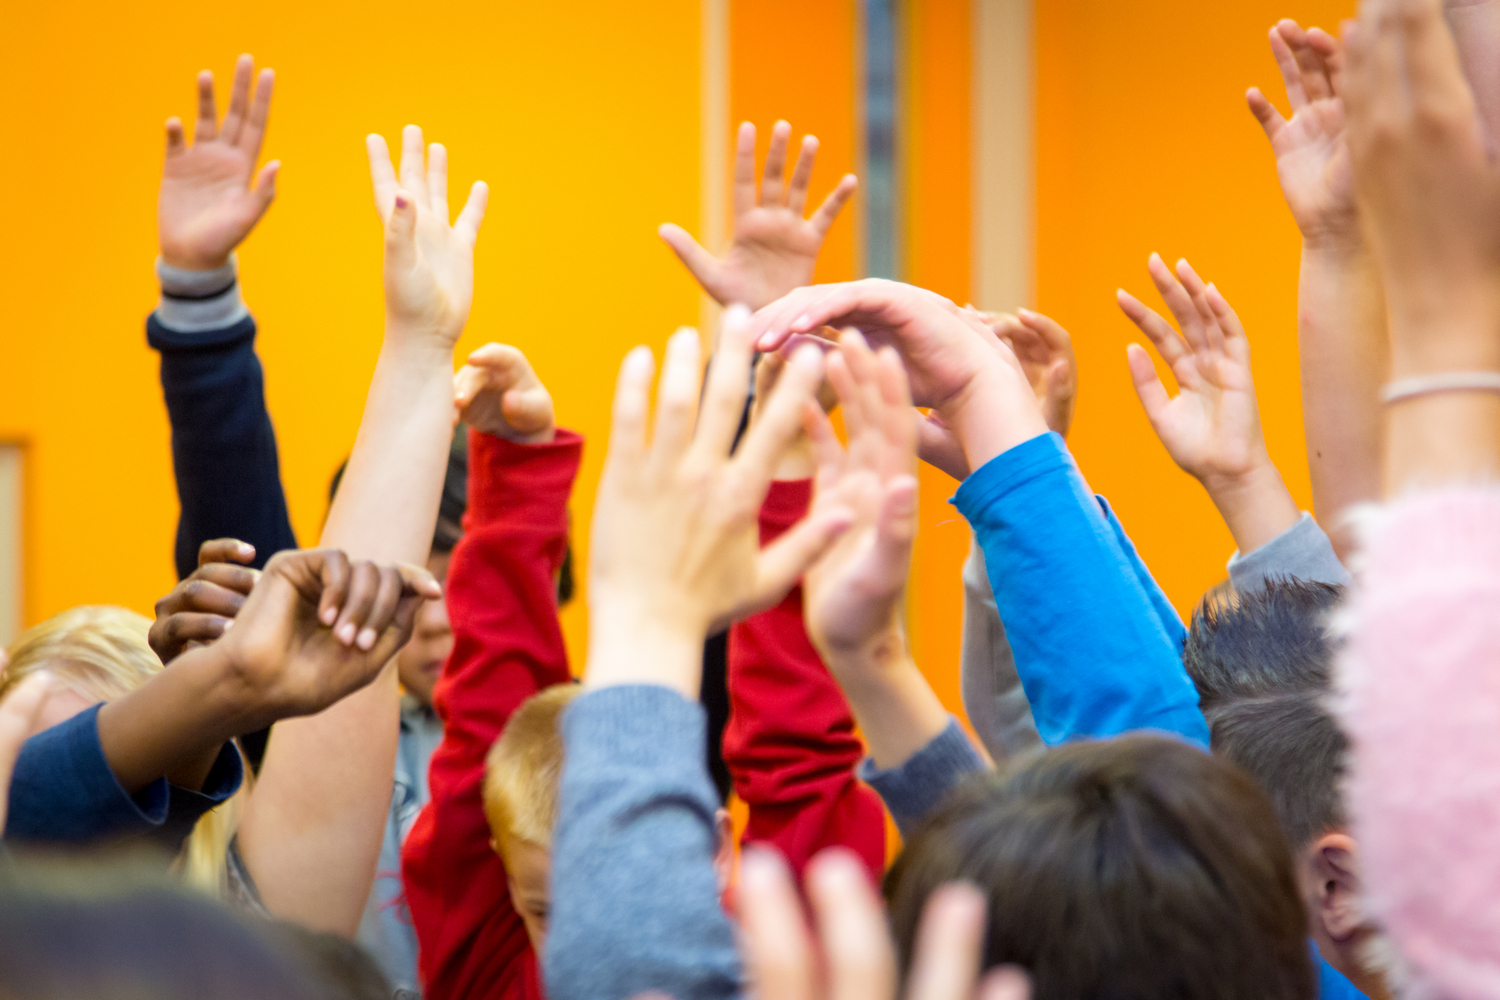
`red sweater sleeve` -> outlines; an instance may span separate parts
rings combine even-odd
[[[504,865],[492,848],[481,796],[486,754],[516,708],[539,689],[572,680],[557,615],[554,579],[564,557],[567,540],[567,503],[581,455],[582,438],[561,430],[552,444],[524,446],[470,431],[469,503],[465,535],[454,553],[447,581],[447,602],[456,642],[435,690],[434,704],[444,724],[444,739],[430,760],[430,801],[414,825],[403,850],[404,889],[420,947],[420,971],[428,1000],[539,998],[535,962],[521,919],[511,906]]]
[[[735,625],[730,632],[728,669],[731,716],[723,738],[724,757],[738,795],[750,807],[745,843],[764,842],[779,848],[797,875],[817,852],[832,845],[853,849],[878,881],[886,864],[884,809],[875,793],[858,782],[854,770],[865,753],[845,698],[810,643],[804,627],[802,590],[799,584],[777,607]],[[764,546],[778,537],[805,515],[811,499],[811,481],[775,482],[760,513],[760,541]]]

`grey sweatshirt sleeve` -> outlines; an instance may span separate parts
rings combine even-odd
[[[1298,523],[1271,541],[1246,555],[1236,552],[1229,561],[1228,570],[1232,584],[1237,592],[1248,595],[1264,589],[1269,580],[1291,578],[1312,582],[1347,586],[1352,578],[1338,558],[1328,537],[1310,514],[1304,513]]]
[[[973,746],[956,719],[950,719],[948,726],[924,747],[898,767],[881,770],[868,758],[861,764],[859,776],[879,794],[904,837],[908,837],[933,810],[970,774],[987,770],[987,766]]]
[[[965,596],[961,652],[961,690],[964,707],[970,721],[992,759],[998,761],[1042,746],[993,594],[982,550],[973,542],[962,573]]]
[[[703,708],[667,688],[641,685],[604,688],[581,695],[567,708],[560,725],[565,751],[551,861],[551,910],[543,967],[549,1000],[623,1000],[649,990],[680,1000],[716,1000],[741,996],[744,981],[732,926],[721,906],[714,864],[718,799],[704,762],[705,720]]]

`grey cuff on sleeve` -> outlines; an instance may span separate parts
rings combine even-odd
[[[1310,514],[1304,512],[1299,521],[1273,540],[1244,556],[1237,552],[1229,559],[1228,570],[1234,589],[1245,596],[1263,590],[1270,580],[1293,578],[1303,581],[1345,586],[1353,579],[1338,558],[1327,535]]]
[[[961,649],[961,691],[965,710],[973,727],[992,759],[999,761],[1042,745],[993,594],[982,550],[975,541],[962,571],[965,595]]]
[[[249,314],[240,293],[237,277],[237,259],[232,255],[226,266],[206,271],[195,271],[170,266],[158,257],[156,268],[161,287],[161,298],[155,314],[157,320],[163,327],[178,333],[196,333],[227,328],[243,320]]]
[[[860,764],[859,777],[880,795],[904,837],[909,836],[916,828],[968,775],[986,770],[986,765],[957,721],[950,717],[947,727],[920,750],[896,768],[881,770],[868,758]]]

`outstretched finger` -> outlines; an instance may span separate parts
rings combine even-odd
[[[357,627],[355,643],[360,649],[368,652],[374,648],[378,639],[392,623],[400,601],[405,590],[405,583],[394,566],[377,567],[378,581],[374,598],[364,619],[355,623]]]
[[[392,211],[396,193],[400,186],[393,167],[385,138],[378,134],[372,133],[366,136],[366,144],[375,201],[378,214],[382,221],[386,220]]]
[[[1246,93],[1247,105],[1263,129],[1268,139],[1274,142],[1286,124],[1286,120],[1279,111],[1263,94],[1258,88],[1252,87]]]
[[[880,418],[885,446],[885,457],[882,473],[887,478],[900,472],[909,471],[915,468],[916,426],[909,416],[912,406],[909,381],[899,355],[892,346],[887,345],[876,352],[876,375],[881,406]]]
[[[651,452],[652,465],[660,472],[675,468],[692,441],[698,410],[702,372],[701,358],[702,346],[698,331],[684,326],[667,341],[657,393],[657,407]]]
[[[399,172],[401,186],[416,198],[417,204],[425,206],[428,202],[425,161],[425,149],[422,129],[414,124],[407,124],[402,131],[402,147]]]
[[[1283,79],[1289,103],[1294,114],[1307,105],[1308,99],[1304,86],[1302,74],[1296,59],[1278,25],[1272,28],[1269,34],[1270,47]]]
[[[1453,34],[1444,21],[1443,4],[1437,0],[1404,0],[1401,22],[1404,29],[1401,50],[1404,57],[1405,70],[1413,100],[1419,108],[1464,108],[1464,121],[1469,122],[1468,137],[1478,144],[1479,126],[1474,120],[1473,92],[1465,78]]]
[[[719,260],[706,250],[684,229],[667,222],[658,228],[658,235],[669,246],[695,279],[717,298],[718,294],[716,290],[719,286],[718,273],[720,266]]]
[[[476,181],[472,186],[468,199],[453,226],[455,232],[463,237],[471,247],[477,242],[477,234],[485,216],[489,193],[489,187],[485,181]]]
[[[176,117],[170,117],[165,124],[166,146],[166,156],[169,160],[186,152],[186,144],[183,126],[181,120]]]
[[[818,233],[825,236],[836,222],[838,216],[858,187],[858,178],[853,174],[846,174],[835,188],[825,199],[809,221]]]
[[[736,219],[756,206],[756,187],[754,158],[756,142],[756,129],[753,123],[747,121],[740,124],[737,136],[736,154],[733,187],[733,210]]]
[[[816,1000],[817,963],[797,891],[785,862],[773,850],[763,847],[748,847],[743,854],[737,895],[741,943],[749,977],[756,995],[779,1000]]]
[[[259,75],[253,100],[250,105],[246,119],[236,144],[247,153],[252,164],[258,161],[268,123],[270,106],[274,87],[275,73],[270,69],[263,69]]]
[[[833,485],[841,475],[845,464],[846,455],[829,419],[821,406],[810,401],[804,408],[803,421],[803,431],[809,443],[816,470],[814,478],[815,492],[821,494]]]
[[[788,122],[782,120],[775,123],[770,139],[767,155],[763,169],[760,203],[762,207],[779,207],[785,204],[784,183],[786,156],[790,140],[791,127]]]
[[[1179,362],[1190,353],[1178,333],[1156,313],[1127,292],[1120,288],[1117,292],[1117,302],[1124,313],[1150,340],[1168,366],[1175,371]]]
[[[1310,103],[1330,98],[1333,94],[1326,68],[1320,55],[1309,43],[1307,34],[1296,21],[1286,19],[1278,24],[1278,31],[1290,50],[1297,64],[1301,77],[1304,94]]]
[[[620,367],[613,402],[605,474],[627,474],[638,469],[646,454],[646,419],[650,389],[655,365],[652,353],[648,347],[638,346],[627,354]]]
[[[237,59],[232,80],[231,93],[228,108],[219,133],[225,142],[232,145],[238,145],[248,112],[253,71],[253,58],[248,54],[243,54]]]
[[[745,496],[753,500],[753,509],[759,508],[776,464],[795,439],[801,427],[804,403],[815,399],[816,391],[823,378],[824,366],[821,351],[810,345],[799,348],[789,360],[770,397],[761,409],[758,420],[746,435],[734,460]]]
[[[718,346],[710,360],[693,446],[696,457],[702,462],[727,458],[742,420],[749,387],[750,369],[753,355],[749,332],[749,310],[738,304],[725,311]]]
[[[808,198],[809,188],[819,146],[819,140],[811,135],[805,135],[800,145],[800,149],[789,184],[786,203],[788,208],[800,217],[804,212]]]
[[[1207,342],[1203,327],[1202,318],[1192,300],[1172,271],[1157,254],[1153,254],[1148,265],[1148,270],[1159,292],[1178,325],[1183,337],[1194,352],[1204,349]]]
[[[965,1000],[973,996],[981,969],[986,919],[986,899],[981,891],[967,883],[947,883],[933,892],[925,904],[914,947],[906,1000]]]
[[[1147,351],[1138,344],[1129,344],[1127,348],[1127,362],[1136,394],[1154,427],[1172,399],[1161,380]]]
[[[754,595],[749,612],[754,613],[776,605],[853,523],[854,512],[841,504],[832,504],[815,510],[761,551],[756,558]]]
[[[1191,300],[1201,322],[1206,344],[1209,350],[1217,354],[1224,353],[1225,337],[1218,325],[1217,319],[1207,300],[1207,285],[1184,257],[1177,262],[1175,273],[1184,290]]]
[[[828,1000],[894,1000],[896,989],[896,961],[882,907],[864,867],[849,850],[836,848],[822,852],[809,865],[805,877],[807,891],[826,958],[829,982]]]
[[[1205,292],[1205,299],[1216,320],[1216,324],[1223,334],[1228,348],[1232,349],[1241,341],[1248,347],[1248,340],[1241,320],[1214,284],[1209,284]]]
[[[343,645],[351,647],[355,645],[360,627],[369,616],[380,587],[380,575],[378,567],[370,561],[361,560],[351,564],[348,590],[334,627],[334,635]]]
[[[445,225],[451,222],[448,201],[448,157],[446,147],[438,142],[428,145],[427,173],[428,203],[431,210]]]
[[[208,70],[203,70],[197,76],[197,118],[195,123],[193,140],[195,144],[215,139],[217,132],[217,114],[213,73]]]

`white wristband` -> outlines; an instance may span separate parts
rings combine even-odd
[[[1460,391],[1490,392],[1500,394],[1500,372],[1473,371],[1444,373],[1406,378],[1388,384],[1382,389],[1382,403],[1389,404],[1427,395]]]

